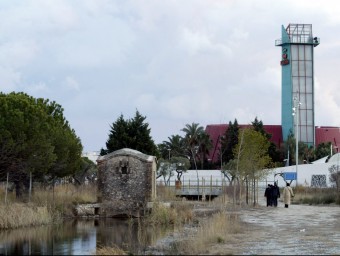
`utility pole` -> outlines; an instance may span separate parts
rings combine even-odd
[[[294,104],[293,111],[292,115],[296,117],[295,123],[296,125],[296,130],[295,134],[296,142],[296,177],[296,187],[298,184],[298,151],[299,133],[299,109],[301,105],[301,101],[300,103],[297,97],[299,96],[295,96],[294,97]],[[298,91],[297,94],[298,95]]]

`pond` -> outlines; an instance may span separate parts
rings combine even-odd
[[[94,255],[97,248],[115,245],[133,254],[142,254],[146,250],[148,246],[153,244],[160,238],[165,235],[168,230],[158,227],[153,227],[143,224],[140,219],[120,219],[104,218],[102,219],[80,219],[66,220],[63,224],[7,230],[0,231],[0,255]]]

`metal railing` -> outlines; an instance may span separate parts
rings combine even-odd
[[[311,44],[315,46],[319,45],[320,43],[320,38],[318,37],[313,37],[315,38],[310,37],[306,37],[294,36],[292,37],[291,37],[289,41],[283,42],[281,38],[275,40],[275,46],[280,46],[284,44],[284,43],[297,44]]]

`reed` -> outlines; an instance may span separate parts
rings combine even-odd
[[[164,186],[166,185],[161,184],[159,185],[157,185],[157,197],[159,200],[166,201],[177,201],[182,200],[178,197],[176,197],[176,191],[174,187]]]
[[[6,186],[4,183],[0,185],[0,205],[6,201],[7,203],[10,202],[16,202],[16,197],[14,192],[12,191],[7,190],[7,195],[6,192]]]
[[[226,212],[222,211],[215,214],[210,218],[200,223],[199,227],[196,232],[186,239],[176,243],[172,247],[172,252],[170,253],[189,255],[193,255],[209,253],[208,248],[215,244],[227,243],[232,239],[232,235],[243,232],[243,231],[238,215],[230,214]]]
[[[170,206],[158,201],[153,204],[153,207],[150,214],[146,217],[146,221],[150,224],[155,225],[167,225],[174,224],[176,225],[189,222],[193,219],[193,215],[192,206],[188,205],[183,202],[172,203]]]
[[[64,216],[74,216],[73,211],[74,205],[82,203],[95,203],[97,199],[97,190],[96,186],[92,185],[76,186],[72,184],[66,184],[57,186],[53,189],[39,188],[35,189],[34,193],[32,197],[32,202],[37,205],[42,206],[47,206],[53,212],[58,212]]]
[[[0,202],[0,229],[10,229],[27,226],[41,225],[59,221],[64,217],[70,216],[74,216],[73,210],[75,204],[84,203],[91,203],[96,202],[97,189],[95,185],[80,186],[78,187],[71,184],[61,185],[57,186],[53,189],[40,187],[36,186],[28,203],[22,203],[21,200],[16,199],[13,192],[7,194],[7,201],[5,204],[4,189],[0,190],[1,201]]]
[[[15,203],[11,204],[6,204],[0,205],[0,229],[11,229],[15,228],[28,226],[41,225],[51,223],[53,219],[47,208],[48,207],[40,207],[19,203]]]
[[[39,205],[49,205],[53,204],[57,205],[64,204],[93,203],[97,201],[97,189],[95,185],[90,185],[76,186],[72,184],[65,184],[63,185],[59,185],[52,188],[44,189],[46,188],[39,188],[35,189],[32,199],[32,203],[33,202]]]

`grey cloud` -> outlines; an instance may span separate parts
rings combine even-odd
[[[125,1],[96,0],[58,1],[35,0],[0,2],[0,61],[0,89],[5,92],[15,90],[26,91],[37,97],[43,97],[55,100],[64,107],[67,118],[81,138],[86,151],[97,150],[104,146],[109,130],[109,126],[121,114],[131,118],[137,108],[146,117],[156,142],[161,142],[174,134],[179,134],[186,123],[197,122],[204,126],[208,124],[233,121],[236,117],[239,123],[250,123],[256,116],[266,124],[280,124],[280,49],[273,44],[281,35],[281,26],[293,22],[312,23],[315,34],[321,37],[321,44],[315,50],[315,75],[317,79],[316,118],[318,125],[340,125],[338,118],[338,85],[337,68],[339,64],[339,37],[334,31],[338,31],[339,21],[338,15],[339,5],[336,1],[323,1],[322,5],[309,1],[302,4],[298,1],[241,0],[233,1],[214,0],[162,1],[155,0]]]

